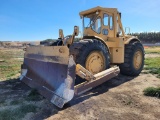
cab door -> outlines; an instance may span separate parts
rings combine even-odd
[[[105,38],[110,37],[114,37],[114,28],[113,24],[114,26],[113,21],[113,14],[112,14],[108,12],[103,12],[102,15],[102,35],[105,35],[103,37]]]

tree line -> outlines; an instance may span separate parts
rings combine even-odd
[[[145,32],[141,33],[132,33],[129,35],[136,36],[144,43],[156,43],[160,42],[160,32]]]
[[[140,39],[142,43],[160,43],[160,32],[144,32],[140,33],[131,33],[128,35],[136,36]],[[54,40],[55,41],[58,39],[45,39],[47,40],[43,40],[43,42],[49,42]],[[78,41],[82,38],[75,38],[74,42],[75,41]]]

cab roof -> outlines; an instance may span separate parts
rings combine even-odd
[[[118,8],[106,8],[98,6],[93,8],[83,11],[78,14],[81,16],[89,15],[87,14],[93,13],[99,11],[97,12],[104,11],[112,13],[117,12],[118,12],[117,9]]]

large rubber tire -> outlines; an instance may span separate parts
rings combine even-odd
[[[144,50],[143,45],[139,42],[134,42],[132,43],[127,44],[126,43],[125,48],[124,63],[119,65],[120,69],[120,72],[125,75],[132,76],[138,76],[142,70],[144,65]],[[136,59],[135,57],[138,52],[140,56],[138,57],[140,57],[139,64],[137,67],[137,69],[134,62],[136,62],[135,59]]]
[[[105,66],[104,70],[109,68],[110,66],[110,58],[109,54],[108,49],[100,40],[92,39],[94,40],[90,39],[86,39],[88,40],[82,40],[78,42],[73,43],[70,47],[69,50],[70,48],[70,55],[74,55],[73,56],[76,63],[77,64],[79,64],[86,68],[86,60],[87,58],[90,54],[91,53],[94,51],[98,51],[101,52],[105,60]],[[78,76],[76,76],[76,81],[75,81],[76,83],[74,84],[78,84],[84,81],[85,80],[83,80]]]

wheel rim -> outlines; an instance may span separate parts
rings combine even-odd
[[[86,60],[85,68],[91,72],[91,73],[95,74],[104,70],[105,70],[105,59],[102,53],[103,52],[96,51],[92,51],[94,52],[91,52],[88,56]]]
[[[134,67],[136,70],[140,69],[142,64],[142,51],[139,50],[135,52],[133,61]]]

